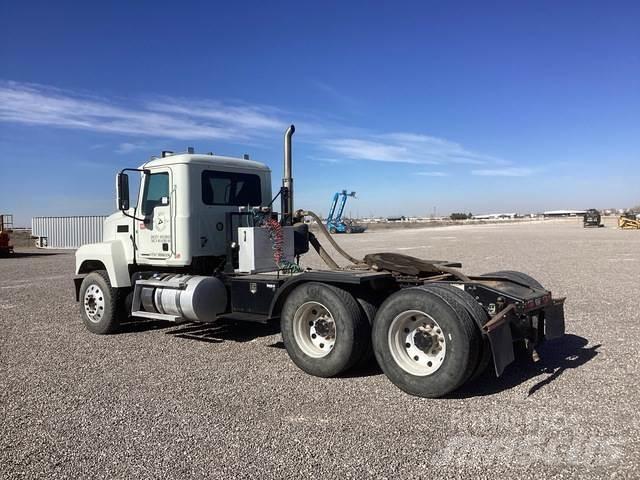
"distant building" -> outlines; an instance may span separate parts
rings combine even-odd
[[[512,219],[517,217],[516,213],[493,213],[491,214],[475,215],[471,218],[480,220],[497,219]]]
[[[584,216],[587,212],[584,210],[555,210],[551,211],[546,211],[543,213],[544,217],[567,217]]]
[[[32,237],[37,237],[36,246],[44,248],[67,249],[76,249],[85,244],[103,242],[103,224],[108,216],[66,216],[62,217],[32,217]]]

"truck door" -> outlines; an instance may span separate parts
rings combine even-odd
[[[137,260],[141,263],[153,263],[150,261],[160,259],[165,260],[170,258],[174,252],[173,223],[173,216],[175,196],[171,196],[171,179],[170,171],[155,171],[146,177],[141,198],[141,214],[145,221],[137,221],[136,226]]]

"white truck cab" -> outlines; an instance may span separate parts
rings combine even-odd
[[[270,204],[271,198],[271,170],[264,164],[247,159],[194,153],[174,154],[164,152],[160,158],[155,158],[139,167],[140,185],[136,207],[128,207],[128,178],[124,172],[119,177],[119,202],[126,198],[126,208],[108,217],[104,225],[104,239],[103,243],[84,245],[76,252],[76,275],[95,269],[95,262],[101,262],[108,273],[113,287],[126,287],[132,285],[128,265],[135,264],[162,267],[190,266],[197,259],[225,256],[226,252],[225,213]]]

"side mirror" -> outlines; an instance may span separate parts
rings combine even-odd
[[[116,184],[118,209],[124,211],[128,210],[130,207],[129,188],[128,175],[124,173],[119,173],[117,176],[117,180]]]

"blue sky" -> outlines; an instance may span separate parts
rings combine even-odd
[[[452,2],[436,1],[414,2],[36,2],[25,0],[0,4],[0,210],[16,214],[16,224],[28,225],[32,215],[106,214],[114,210],[114,175],[119,168],[136,165],[163,149],[208,151],[237,156],[247,153],[271,166],[275,185],[281,177],[282,134],[287,124],[295,122],[294,167],[297,206],[325,212],[334,190],[357,190],[359,198],[346,207],[355,215],[423,215],[453,212],[538,211],[557,208],[626,207],[640,202],[640,2]]]

